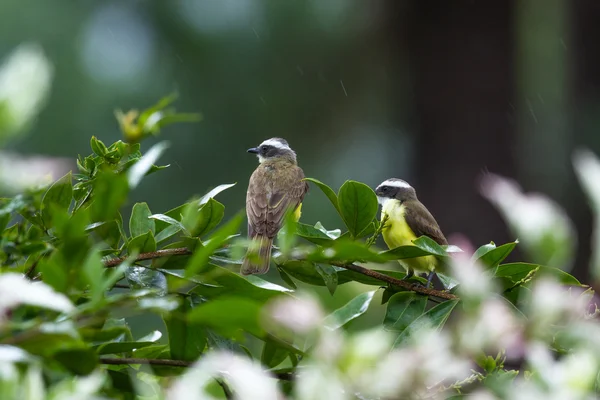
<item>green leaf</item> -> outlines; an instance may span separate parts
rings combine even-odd
[[[243,214],[240,212],[224,225],[215,232],[208,241],[205,242],[203,247],[195,251],[186,268],[185,276],[187,277],[192,276],[207,267],[210,256],[218,249],[238,230],[243,218]]]
[[[432,255],[432,253],[420,247],[412,245],[404,245],[406,246],[401,246],[385,251],[378,253],[383,256],[384,256],[386,260],[390,260],[407,259],[424,256]]]
[[[333,239],[326,234],[322,231],[316,228],[306,224],[300,223],[296,223],[296,234],[301,237],[313,243],[323,246],[329,246],[333,244]]]
[[[542,275],[546,274],[549,276],[555,277],[561,284],[570,285],[581,286],[581,283],[573,276],[557,268],[521,262],[510,263],[499,265],[495,272],[495,276],[499,278],[509,278],[514,284],[522,280],[534,269],[538,268],[538,272],[537,275]]]
[[[291,277],[282,269],[280,265],[277,265],[277,269],[279,273],[281,278],[291,289],[296,290],[297,286]]]
[[[86,348],[70,348],[64,349],[58,351],[52,355],[52,359],[57,361],[70,371],[78,375],[88,375],[95,369],[98,364],[98,358],[93,350]]]
[[[381,263],[386,261],[386,259],[376,252],[369,248],[363,243],[347,240],[349,239],[341,238],[336,240],[332,246],[328,248],[317,248],[316,252],[307,255],[307,258],[312,261],[319,262],[352,262],[356,261]]]
[[[426,308],[428,297],[426,296],[419,295],[413,292],[401,292],[393,295],[389,299],[383,324],[384,328],[391,331],[402,332],[415,320],[422,315]]]
[[[72,176],[70,171],[69,173],[53,183],[43,196],[42,203],[42,216],[45,223],[48,227],[52,226],[55,213],[59,212],[63,213],[67,212],[71,203],[73,194],[72,185]]]
[[[287,274],[292,277],[299,280],[299,281],[318,286],[325,286],[324,280],[321,274],[316,270],[316,266],[314,263],[307,261],[292,260],[280,265],[281,270],[282,270]]]
[[[240,337],[239,332],[240,328],[258,337],[263,337],[265,333],[259,322],[259,318],[261,310],[261,304],[253,299],[246,297],[222,297],[199,305],[194,308],[188,314],[188,320],[214,329],[227,337]]]
[[[94,136],[93,135],[90,141],[90,146],[93,152],[97,155],[101,157],[103,157],[107,154],[108,150],[104,143],[100,140],[98,139]]]
[[[448,257],[448,254],[445,249],[432,239],[426,236],[422,236],[412,241],[413,245],[418,247],[430,254],[435,255],[439,257]]]
[[[150,170],[154,164],[162,154],[169,146],[168,142],[163,141],[156,144],[148,150],[146,154],[127,171],[129,187],[133,189],[139,184],[142,179]]]
[[[137,342],[133,341],[129,341],[127,342],[111,342],[100,345],[96,347],[96,353],[99,355],[113,354],[128,353],[133,351],[137,349],[141,349],[145,347],[151,346],[155,344],[155,342],[149,341],[141,341]]]
[[[168,315],[165,319],[165,323],[169,336],[170,355],[173,359],[189,361],[194,361],[202,354],[207,344],[207,332],[202,327],[187,320],[187,314],[192,308],[189,299],[185,299],[179,308],[175,312]]]
[[[320,274],[323,280],[331,295],[334,295],[338,284],[338,278],[336,269],[332,266],[327,264],[316,264],[315,267],[316,271]]]
[[[202,196],[197,204],[202,205],[206,203],[211,199],[215,197],[215,196],[223,191],[228,189],[236,185],[236,183],[231,183],[233,184],[222,184],[218,186],[211,190],[203,196]]]
[[[328,315],[324,320],[324,324],[328,329],[335,330],[341,327],[352,320],[358,317],[366,312],[375,293],[375,291],[361,293],[345,305]]]
[[[83,265],[83,275],[89,285],[93,303],[99,303],[103,298],[105,293],[104,276],[105,269],[102,262],[100,255],[97,249],[92,249]]]
[[[284,223],[281,230],[277,233],[277,244],[279,248],[282,258],[288,258],[293,249],[295,245],[297,240],[296,233],[296,228],[297,222],[296,222],[294,210],[289,209],[284,216]]]
[[[198,211],[198,221],[194,227],[190,230],[191,236],[195,236],[200,237],[210,232],[220,223],[224,216],[225,206],[211,197],[207,202],[201,205]]]
[[[285,360],[289,356],[289,351],[282,348],[272,341],[270,340],[266,340],[261,354],[261,363],[269,368],[275,368]]]
[[[518,242],[511,242],[494,248],[486,248],[490,250],[481,253],[477,259],[477,261],[481,264],[490,268],[494,268],[500,264],[514,249]]]
[[[103,221],[112,220],[117,217],[119,209],[126,199],[129,189],[125,175],[116,174],[111,172],[102,172],[97,175],[94,181],[93,198],[93,203],[91,207],[93,221]]]
[[[350,180],[345,182],[339,190],[338,197],[339,210],[343,220],[353,237],[360,237],[360,235],[372,222],[375,219],[378,207],[377,197],[370,187],[362,183]]]
[[[136,237],[144,234],[149,231],[154,235],[155,231],[155,221],[150,218],[152,214],[146,202],[142,203],[137,203],[133,206],[131,216],[129,222],[129,228],[131,237]]]
[[[150,216],[150,218],[156,220],[161,221],[169,225],[160,231],[155,237],[157,243],[167,239],[181,231],[185,232],[183,234],[189,235],[186,229],[181,222],[169,216],[161,214],[155,214]]]
[[[259,286],[257,281],[245,279],[229,270],[212,264],[208,264],[201,273],[191,278],[187,278],[173,271],[159,270],[166,275],[169,280],[169,288],[180,286],[183,283],[193,283],[197,285],[192,292],[207,299],[213,299],[224,296],[243,296],[254,300],[263,303],[275,297],[289,292],[289,290],[279,286],[271,284],[267,286]]]
[[[405,343],[410,337],[418,335],[424,328],[429,328],[439,330],[443,327],[453,309],[458,305],[458,300],[449,300],[435,306],[417,318],[403,331],[399,335],[392,346],[397,347]]]
[[[148,231],[145,233],[135,237],[128,242],[127,247],[129,254],[136,252],[141,253],[151,252],[156,251],[156,242],[153,235],[151,231]]]
[[[477,260],[478,259],[485,254],[492,250],[496,248],[496,246],[494,242],[490,242],[490,243],[482,245],[476,250],[471,259],[473,261]]]
[[[342,217],[342,215],[338,202],[338,197],[334,191],[328,186],[322,182],[316,179],[312,178],[305,178],[305,180],[313,183],[317,185],[330,201],[335,208]]]

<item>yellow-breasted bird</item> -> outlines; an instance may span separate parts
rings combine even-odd
[[[375,192],[382,207],[381,220],[388,219],[382,233],[384,240],[390,249],[405,245],[411,245],[412,241],[423,235],[428,236],[440,245],[447,245],[448,243],[438,224],[433,216],[417,198],[415,189],[404,180],[393,178],[383,182],[376,188]],[[428,287],[431,282],[434,272],[440,261],[434,256],[424,256],[410,259],[398,260],[407,269],[407,275],[405,279],[409,278],[415,273],[428,273]]]
[[[296,221],[300,216],[302,201],[308,190],[308,183],[303,180],[305,177],[303,171],[297,164],[296,154],[290,147],[286,140],[279,138],[272,138],[262,142],[258,147],[247,149],[249,153],[257,154],[260,163],[250,178],[246,201],[246,209],[248,220],[248,235],[251,240],[248,252],[242,264],[241,271],[243,275],[266,273],[269,268],[272,244],[274,238],[283,225],[284,218],[288,210],[295,211]]]

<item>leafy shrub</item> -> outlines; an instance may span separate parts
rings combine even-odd
[[[117,114],[125,140],[106,145],[94,136],[90,143],[92,154],[77,159],[77,173],[69,173],[50,185],[0,200],[0,216],[2,272],[0,276],[0,398],[158,398],[181,399],[235,398],[246,399],[367,399],[460,398],[468,395],[478,399],[595,398],[600,364],[600,327],[592,301],[593,291],[559,268],[529,263],[503,263],[518,243],[488,244],[469,252],[469,244],[443,247],[423,236],[410,245],[386,251],[375,247],[382,227],[377,219],[377,197],[368,185],[347,180],[337,192],[316,179],[307,179],[326,196],[345,224],[341,229],[288,221],[278,238],[274,259],[284,287],[256,276],[242,277],[237,273],[246,242],[239,234],[244,211],[228,212],[215,196],[234,185],[225,184],[172,210],[157,212],[144,203],[128,204],[128,196],[145,176],[167,167],[155,165],[168,144],[159,142],[142,155],[139,142],[171,122],[199,120],[195,114],[178,114],[167,108],[174,98],[168,98],[139,115],[135,112]],[[420,276],[405,281],[394,260],[434,254],[449,266],[450,276],[439,275],[447,290],[426,289]],[[328,316],[312,293],[297,287],[324,286],[334,296],[339,285],[354,281],[371,287]],[[348,323],[367,312],[379,289],[387,311],[381,325],[356,333],[345,329]],[[161,317],[165,328],[142,337],[133,337],[130,327],[132,318],[150,314]],[[132,210],[129,222],[122,219],[123,208]]]

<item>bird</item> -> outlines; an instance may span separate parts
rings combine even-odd
[[[241,275],[265,274],[269,269],[273,239],[282,227],[284,218],[288,211],[294,212],[294,217],[297,222],[300,217],[302,202],[309,188],[303,170],[298,166],[296,154],[285,139],[275,137],[264,141],[258,146],[247,150],[247,152],[257,154],[259,165],[250,177],[246,200],[246,212],[248,220],[248,236],[250,240],[250,245],[241,267]]]
[[[412,241],[423,235],[432,239],[440,245],[447,245],[448,243],[437,222],[427,208],[418,200],[415,189],[406,181],[395,178],[390,178],[381,183],[375,190],[379,202],[382,207],[381,216],[381,221],[386,223],[381,232],[385,242],[390,249],[406,245],[412,245]],[[404,279],[408,279],[416,273],[428,273],[428,287],[430,286],[436,267],[439,267],[439,261],[434,255],[398,260],[405,268],[408,273]]]

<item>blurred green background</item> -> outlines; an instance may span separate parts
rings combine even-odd
[[[240,183],[219,197],[231,214],[244,207],[246,182],[258,162],[244,150],[274,135],[286,138],[298,154],[299,162],[308,176],[317,178],[336,188],[349,178],[374,186],[390,176],[408,180],[448,235],[461,232],[479,246],[491,240],[500,243],[513,239],[496,211],[478,193],[478,179],[485,170],[517,179],[526,191],[542,191],[564,206],[578,228],[580,242],[575,276],[586,279],[592,218],[572,173],[571,154],[580,145],[600,152],[599,116],[600,96],[599,2],[591,0],[504,1],[344,0],[211,0],[129,1],[3,0],[0,4],[0,57],[4,61],[20,44],[37,43],[52,66],[53,76],[46,101],[35,121],[2,142],[3,149],[23,156],[38,155],[68,158],[73,169],[75,154],[89,154],[89,139],[94,134],[108,144],[120,138],[113,109],[143,109],[174,90],[179,91],[178,111],[203,113],[203,122],[167,128],[163,135],[172,145],[161,161],[173,167],[145,179],[130,201],[147,201],[154,212],[163,212],[221,183]],[[302,221],[334,228],[341,224],[322,194],[314,188],[305,201]],[[18,160],[4,153],[3,175],[24,180],[17,170]],[[26,82],[13,81],[18,93]]]

